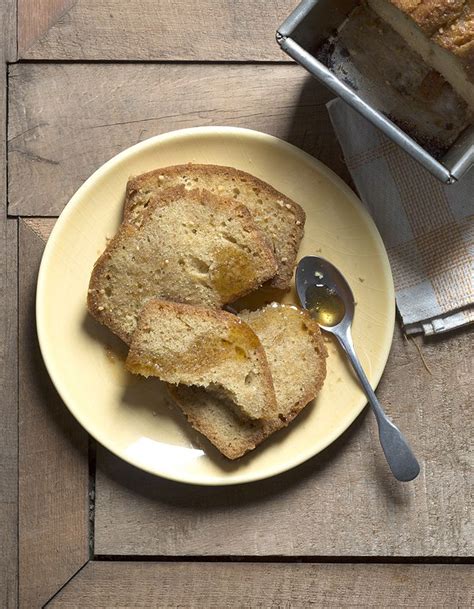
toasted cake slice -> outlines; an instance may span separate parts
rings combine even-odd
[[[154,300],[148,302],[142,310],[131,343],[126,365],[131,372],[145,376],[154,376],[169,383],[215,388],[220,394],[229,398],[236,407],[235,411],[253,419],[271,418],[276,410],[276,401],[270,372],[265,353],[259,339],[250,327],[238,317],[229,313],[196,306]]]
[[[278,263],[278,271],[270,283],[274,287],[283,289],[288,287],[292,277],[298,250],[304,231],[305,213],[300,206],[265,182],[247,173],[230,167],[211,165],[189,164],[161,168],[130,179],[128,183],[124,212],[124,220],[133,224],[140,224],[141,216],[148,203],[149,199],[170,186],[183,185],[187,188],[203,188],[222,196],[228,197],[246,206],[250,211],[257,225],[264,232],[272,246]]]
[[[91,314],[127,343],[135,328],[138,314],[146,301],[152,298],[158,298],[219,308],[258,287],[273,276],[278,267],[271,249],[245,206],[204,191],[194,190],[188,191],[183,186],[164,191],[159,198],[150,200],[139,226],[124,223],[94,266],[89,286],[88,307]]]
[[[244,420],[236,416],[230,400],[210,391],[194,387],[177,386],[169,388],[171,393],[192,426],[208,438],[220,452],[230,459],[236,459],[253,449],[275,431],[287,426],[320,391],[326,376],[326,363],[327,351],[319,327],[307,312],[292,306],[274,304],[255,312],[242,312],[241,317],[255,332],[264,347],[272,375],[277,403],[277,408],[272,418],[264,422]]]

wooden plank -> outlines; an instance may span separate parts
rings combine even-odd
[[[40,39],[47,35],[49,29],[62,18],[74,4],[74,0],[18,0],[18,50],[20,57],[24,57],[31,46]]]
[[[57,218],[39,218],[34,217],[30,218],[23,218],[22,221],[25,225],[35,233],[39,239],[46,243],[56,222]]]
[[[386,565],[346,564],[182,563],[91,562],[46,606],[51,609],[140,608],[165,608],[212,609],[262,607],[305,609],[312,607],[324,607],[325,609],[399,607],[459,608],[472,606],[472,568],[464,565]]]
[[[19,0],[19,30],[20,58],[25,59],[80,60],[153,60],[236,61],[251,60],[255,61],[290,60],[280,51],[275,39],[276,29],[295,7],[298,0],[238,0],[136,0],[132,2],[125,0],[33,0]]]
[[[9,213],[21,215],[58,215],[68,200],[82,182],[105,161],[123,149],[153,135],[180,128],[204,125],[228,125],[248,127],[276,135],[304,149],[327,164],[344,178],[349,179],[325,106],[331,94],[296,65],[275,65],[113,64],[57,65],[19,64],[11,67],[9,143]]]
[[[10,609],[17,606],[18,563],[17,558],[17,533],[18,441],[17,418],[18,414],[17,334],[17,221],[7,220],[6,157],[7,76],[6,61],[16,59],[16,2],[12,0],[4,0],[0,4],[0,419],[1,423],[0,428],[0,606]]]
[[[17,356],[17,220],[5,220],[5,192],[3,192],[0,222],[0,298],[1,302],[0,331],[0,463],[0,606],[6,608],[17,607],[17,544],[18,454],[18,381]]]
[[[3,0],[0,4],[0,30],[2,34],[2,38],[0,41],[0,55],[2,71],[3,73],[1,78],[3,79],[6,71],[4,68],[5,61],[11,62],[16,61],[17,57],[17,0]]]
[[[20,220],[19,279],[19,516],[19,587],[20,607],[28,608],[41,606],[82,566],[89,556],[88,538],[89,522],[87,435],[71,416],[55,391],[44,366],[37,342],[35,323],[35,293],[37,270],[44,246],[43,240]]]
[[[422,464],[422,472],[414,483],[397,483],[390,474],[382,455],[372,414],[362,416],[343,437],[320,455],[292,471],[258,483],[226,488],[203,488],[174,483],[140,472],[102,449],[97,456],[95,540],[96,555],[249,556],[471,556],[474,551],[469,504],[470,452],[474,334],[473,330],[450,335],[422,345],[424,356],[433,374],[427,372],[414,345],[396,333],[391,354],[377,393],[388,412],[407,434]]]

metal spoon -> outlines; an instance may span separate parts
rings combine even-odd
[[[358,377],[374,413],[378,424],[380,441],[387,461],[392,472],[396,479],[402,481],[410,481],[417,477],[420,467],[406,440],[398,428],[392,423],[383,410],[365,374],[354,349],[351,332],[351,327],[354,314],[354,298],[348,283],[342,275],[331,263],[319,257],[307,256],[299,262],[296,272],[296,286],[299,299],[303,307],[309,310],[322,329],[336,337],[346,353]]]

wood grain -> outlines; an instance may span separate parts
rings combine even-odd
[[[292,471],[262,482],[227,488],[202,488],[174,483],[142,473],[101,449],[97,456],[95,552],[100,555],[116,555],[311,556],[471,556],[473,552],[472,521],[469,505],[470,452],[474,334],[471,330],[422,344],[422,350],[434,376],[427,372],[414,345],[404,340],[397,331],[386,370],[377,392],[387,411],[405,432],[422,464],[422,472],[414,483],[397,483],[389,473],[379,445],[375,423],[371,414],[362,415],[347,433],[323,453]]]
[[[44,218],[33,217],[29,218],[23,218],[22,220],[23,224],[33,231],[44,243],[46,243],[56,222],[57,218]]]
[[[35,290],[38,267],[45,243],[20,220],[19,279],[19,496],[19,585],[20,607],[27,609],[41,606],[82,566],[89,556],[88,538],[89,522],[87,435],[71,416],[55,391],[44,366],[37,342],[35,323]]]
[[[20,0],[19,11],[20,57],[24,59],[82,60],[152,60],[237,61],[250,60],[254,61],[289,60],[280,50],[275,40],[276,29],[296,6],[298,0],[238,0],[134,0],[101,0]]]
[[[6,206],[5,193],[0,177],[0,186],[2,198],[0,224],[0,303],[1,307],[0,320],[0,491],[0,606],[9,609],[17,606],[17,546],[18,454],[18,385],[17,350],[17,220],[6,220]],[[2,162],[2,173],[5,166]],[[0,160],[5,157],[0,154]]]
[[[276,608],[306,609],[310,607],[339,608],[400,608],[459,608],[472,606],[472,570],[469,566],[419,565],[308,564],[193,563],[91,562],[46,606],[50,609],[147,608],[223,609]]]
[[[3,80],[6,72],[4,62],[13,62],[17,60],[17,0],[3,0],[0,4],[0,30],[2,37],[0,40],[0,56],[2,71],[3,73],[1,77]]]
[[[18,52],[20,57],[25,56],[28,50],[37,40],[42,38],[54,24],[58,22],[61,18],[74,4],[74,0],[18,0]]]
[[[108,159],[123,149],[153,135],[176,129],[201,125],[230,125],[248,127],[276,135],[302,148],[326,163],[344,178],[349,179],[325,106],[331,94],[296,65],[242,65],[146,64],[120,65],[76,64],[58,65],[19,64],[10,68],[9,174],[9,214],[27,215],[58,215],[70,197],[86,178]]]
[[[4,0],[0,4],[0,422],[0,606],[9,609],[17,606],[18,565],[17,560],[17,532],[18,442],[17,419],[18,415],[17,333],[17,221],[7,220],[6,153],[7,79],[6,61],[13,61],[16,57],[16,17],[15,12],[16,4],[14,0]]]

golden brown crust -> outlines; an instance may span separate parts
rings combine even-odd
[[[472,0],[389,0],[401,11],[412,18],[429,39],[459,57],[462,62],[470,80],[474,80],[474,4]]]
[[[305,212],[299,205],[275,189],[271,185],[248,173],[231,167],[214,165],[194,164],[190,163],[181,165],[160,168],[132,178],[128,181],[124,211],[124,221],[134,224],[137,220],[136,210],[140,203],[140,196],[148,193],[153,189],[161,189],[167,179],[177,179],[183,176],[200,176],[210,178],[220,177],[224,183],[230,184],[234,181],[241,182],[253,189],[265,192],[268,197],[275,199],[275,205],[282,209],[275,207],[275,211],[280,214],[283,209],[286,218],[291,214],[292,220],[286,223],[288,233],[285,238],[285,243],[279,243],[278,236],[266,235],[272,245],[276,255],[279,267],[278,272],[271,282],[272,287],[283,289],[287,288],[291,280],[298,250],[304,232]]]
[[[409,15],[425,33],[429,38],[441,28],[446,27],[458,19],[462,17],[468,4],[465,0],[391,0],[392,3],[403,12]]]
[[[120,248],[122,243],[128,239],[134,238],[139,231],[136,227],[129,225],[121,225],[120,229],[114,237],[109,241],[105,250],[98,259],[94,265],[90,280],[87,298],[87,305],[89,313],[100,323],[107,327],[127,344],[129,343],[130,335],[124,331],[119,319],[115,316],[102,304],[101,291],[103,288],[103,276],[107,265],[115,250]]]

